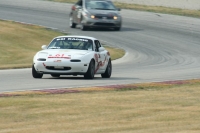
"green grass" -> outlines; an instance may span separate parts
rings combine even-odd
[[[115,7],[126,9],[136,10],[141,11],[146,11],[160,13],[170,14],[179,15],[185,16],[194,17],[200,18],[200,10],[190,10],[177,8],[173,8],[158,6],[148,6],[136,4],[131,4],[116,2],[113,3],[117,6]],[[74,3],[78,1],[76,0],[47,0],[50,1],[59,2]]]
[[[41,46],[44,44],[48,44],[53,38],[54,37],[59,35],[63,35],[64,34],[51,30],[47,29],[43,27],[31,25],[29,25],[17,23],[10,21],[2,21],[1,19],[0,24],[1,29],[0,32],[0,40],[1,38],[0,45],[1,46],[0,53],[0,69],[7,68],[14,68],[29,67],[31,66],[33,57],[36,52],[37,51],[41,50]]]
[[[192,81],[191,83],[171,85],[167,83],[135,84],[138,88],[133,87],[128,90],[119,89],[119,88],[110,90],[105,88],[104,90],[83,91],[84,88],[77,89],[84,92],[76,93],[60,94],[52,95],[28,95],[13,97],[0,97],[0,133],[20,133],[24,132],[33,133],[37,132],[44,133],[133,133],[167,133],[171,132],[188,133],[196,133],[200,132],[200,89],[200,81],[196,82]]]
[[[41,46],[45,44],[47,45],[54,37],[62,35],[66,35],[66,34],[42,27],[33,25],[23,24],[10,21],[6,21],[0,20],[0,28],[1,26],[0,35],[0,40],[1,38],[0,44],[1,48],[0,49],[0,69],[19,68],[26,68],[31,67],[33,58],[37,51],[41,50]],[[113,48],[108,47],[109,50],[111,54],[111,56],[113,60],[121,57],[124,55],[125,51],[121,49]]]

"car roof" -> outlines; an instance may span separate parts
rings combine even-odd
[[[58,38],[69,37],[81,38],[85,38],[93,40],[98,40],[96,38],[88,36],[84,36],[76,35],[68,35],[66,36],[59,36],[54,38]]]

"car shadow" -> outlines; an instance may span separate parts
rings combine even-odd
[[[134,32],[141,31],[144,29],[140,29],[128,27],[122,27],[121,30],[117,31],[113,28],[89,28],[83,32],[97,31],[100,32],[106,32],[104,31],[109,32],[126,32],[133,31]],[[77,29],[80,29],[78,26]]]
[[[46,77],[41,79],[55,80],[78,80],[76,81],[83,80],[90,80],[90,81],[95,80],[107,80],[105,81],[110,80],[116,81],[117,79],[118,81],[125,80],[137,80],[140,78],[136,78],[124,77],[115,77],[107,78],[97,77],[93,77],[95,78],[91,80],[91,79],[86,79],[82,76],[68,76],[70,77],[66,76],[62,76],[58,78],[52,77]]]

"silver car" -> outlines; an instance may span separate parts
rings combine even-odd
[[[119,12],[121,10],[118,8],[116,8],[112,2],[113,1],[107,0],[79,0],[77,3],[72,6],[70,14],[70,27],[75,29],[76,25],[80,25],[81,29],[82,30],[86,30],[91,27],[96,27],[113,28],[118,31],[121,29],[122,23],[122,18]]]

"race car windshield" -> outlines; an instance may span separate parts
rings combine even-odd
[[[89,9],[104,10],[116,10],[115,6],[111,3],[113,2],[107,1],[86,1],[86,8]]]
[[[48,49],[70,49],[85,50],[91,50],[92,52],[93,48],[93,45],[92,40],[84,38],[68,37],[66,38],[57,38],[55,39],[49,44]]]

